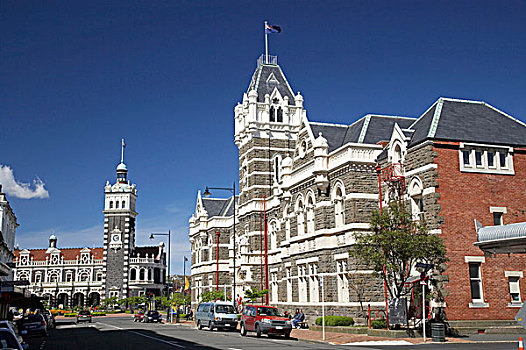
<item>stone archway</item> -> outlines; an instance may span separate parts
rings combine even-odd
[[[69,297],[67,293],[59,293],[57,297],[57,299],[56,306],[62,309],[67,308],[68,306]]]
[[[99,306],[100,304],[100,300],[101,298],[99,293],[97,292],[91,292],[88,299],[88,306]]]
[[[84,294],[79,292],[78,292],[74,294],[72,300],[72,305],[73,307],[78,306],[84,306]]]

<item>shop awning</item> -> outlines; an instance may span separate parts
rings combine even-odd
[[[477,229],[477,240],[474,244],[487,253],[492,254],[526,253],[526,222],[483,227],[479,222],[475,220],[475,224]]]

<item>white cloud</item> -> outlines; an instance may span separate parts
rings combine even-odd
[[[3,191],[10,196],[25,199],[39,198],[41,199],[45,198],[49,198],[49,192],[45,189],[45,185],[41,179],[37,178],[33,180],[33,184],[20,182],[16,180],[14,176],[13,171],[9,166],[0,164],[0,184],[2,184]]]

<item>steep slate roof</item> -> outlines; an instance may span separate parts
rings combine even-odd
[[[247,91],[256,90],[258,94],[257,102],[265,102],[265,94],[272,94],[275,88],[277,88],[282,97],[288,96],[289,100],[289,105],[294,105],[295,101],[293,92],[281,69],[278,65],[264,64],[259,64],[253,75]]]
[[[491,144],[499,144],[513,146],[526,146],[526,125],[489,105],[482,101],[470,101],[445,98],[439,98],[430,109],[411,126],[413,133],[410,145],[416,144],[428,139],[452,141],[473,142]]]
[[[391,137],[395,123],[398,123],[403,130],[417,120],[414,118],[376,115],[367,115],[350,125],[329,124],[325,123],[313,122],[309,123],[314,136],[317,137],[321,131],[323,136],[327,140],[330,152],[348,143],[358,143],[375,144],[381,141],[389,141]]]
[[[81,252],[80,251],[85,248],[58,248],[61,252],[61,256],[63,256],[65,260],[75,260],[77,256],[80,258]],[[48,248],[43,249],[28,249],[30,252],[30,258],[33,257],[34,261],[46,261],[46,256],[50,256],[46,252]],[[91,255],[93,255],[94,259],[103,259],[103,247],[97,247],[95,248],[89,248],[91,251]],[[18,249],[14,251],[15,258],[19,258],[21,249]]]
[[[202,201],[204,208],[208,214],[208,217],[221,216],[233,216],[233,200],[234,196],[229,198],[202,198]],[[236,198],[237,201],[237,195]]]

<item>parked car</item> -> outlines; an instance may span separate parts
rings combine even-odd
[[[28,349],[27,345],[27,343],[25,348],[19,341],[13,331],[7,328],[0,328],[0,343],[1,349],[10,349],[23,350]]]
[[[43,315],[41,314],[27,314],[21,319],[20,324],[21,324],[20,331],[21,335],[27,335],[38,334],[42,335],[47,336],[47,324]]]
[[[223,302],[211,302],[207,303],[203,303],[199,304],[196,314],[196,320],[197,328],[200,329],[207,327],[211,330],[217,328],[233,330],[237,329],[238,318],[234,308],[231,303]]]
[[[278,334],[283,335],[288,339],[292,330],[291,321],[287,318],[284,317],[279,313],[277,308],[269,306],[253,305],[247,305],[242,313],[240,323],[240,331],[242,336],[246,335],[248,331],[252,331],[256,332],[256,336],[259,337],[263,334]]]
[[[56,324],[55,317],[49,310],[43,310],[45,311],[41,313],[44,317],[47,323],[48,329],[56,328]]]
[[[145,316],[145,312],[143,311],[139,311],[134,315],[133,320],[135,322],[143,322]]]
[[[91,311],[84,310],[79,312],[78,313],[76,317],[76,323],[82,322],[86,322],[86,321],[90,323],[92,322],[92,316],[90,312]]]
[[[148,322],[154,322],[158,323],[162,322],[162,316],[158,311],[154,310],[150,310],[145,313],[143,318],[142,321],[143,322],[147,323]]]
[[[10,321],[4,320],[0,320],[0,328],[4,329],[8,329],[11,330],[24,350],[29,349],[29,348],[28,344],[24,341],[20,333],[16,324],[16,323]]]

